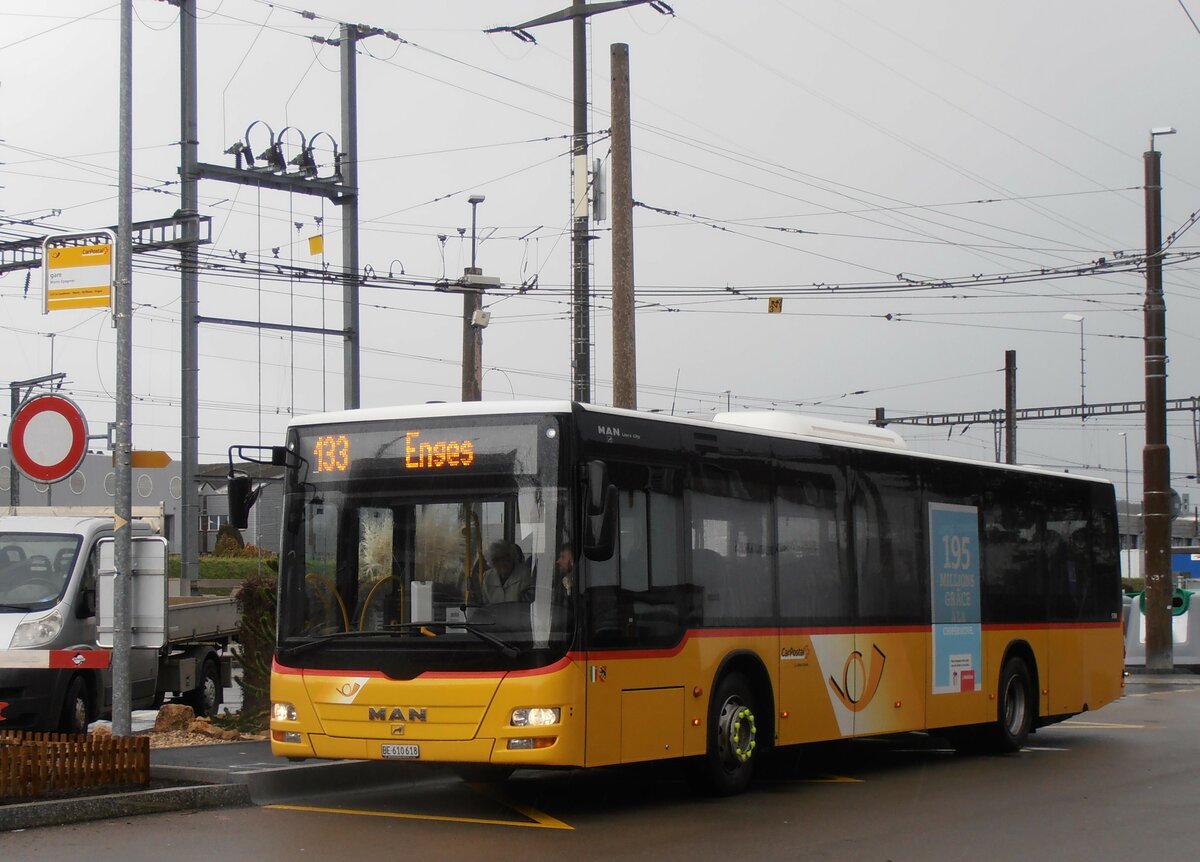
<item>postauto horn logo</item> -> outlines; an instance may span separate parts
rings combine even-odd
[[[879,688],[886,662],[886,655],[873,643],[870,669],[866,668],[862,653],[857,650],[852,651],[847,658],[843,668],[841,684],[831,675],[828,681],[834,693],[845,707],[853,713],[860,712],[868,706]],[[852,678],[865,679],[867,684],[860,690],[851,684]]]

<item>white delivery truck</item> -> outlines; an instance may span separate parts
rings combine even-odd
[[[84,732],[91,721],[110,714],[112,706],[112,676],[110,668],[91,669],[81,658],[75,667],[58,668],[20,661],[19,650],[36,650],[49,655],[98,649],[98,578],[101,540],[113,538],[114,518],[68,514],[7,514],[0,507],[0,656],[10,660],[0,662],[0,729]],[[235,598],[176,596],[168,597],[165,646],[157,649],[131,649],[130,674],[133,709],[157,707],[167,694],[193,706],[198,715],[213,715],[221,704],[223,688],[230,683],[231,667],[227,646],[237,631],[239,617]],[[134,537],[155,535],[156,525],[137,518],[131,525]]]

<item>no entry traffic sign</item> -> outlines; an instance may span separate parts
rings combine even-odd
[[[80,466],[86,453],[86,445],[89,437],[86,419],[78,406],[68,398],[55,394],[46,394],[32,398],[19,407],[10,425],[9,443],[12,462],[23,474],[36,481],[47,483],[55,483],[67,478]]]

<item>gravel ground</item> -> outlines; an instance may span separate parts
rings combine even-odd
[[[240,734],[237,739],[228,739],[216,738],[203,734],[192,733],[185,731],[176,731],[158,732],[149,731],[136,735],[149,735],[151,749],[206,745],[224,744],[232,742],[264,740],[268,738],[266,734]]]

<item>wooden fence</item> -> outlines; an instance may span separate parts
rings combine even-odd
[[[149,736],[124,737],[9,731],[0,731],[0,797],[38,797],[67,791],[104,786],[149,786]]]

